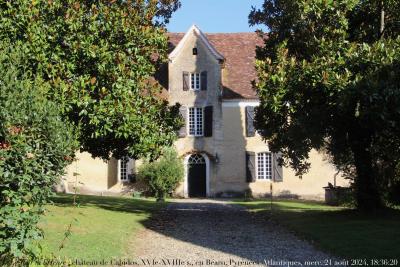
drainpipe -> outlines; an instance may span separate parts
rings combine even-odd
[[[337,177],[336,179],[337,176],[340,172],[340,170],[339,170],[335,173],[334,178],[334,186],[336,189],[336,183]]]

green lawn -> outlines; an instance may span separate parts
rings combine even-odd
[[[316,202],[290,201],[286,200],[274,202],[271,215],[271,206],[269,201],[252,201],[248,202],[242,201],[235,202],[245,206],[251,210],[272,217],[273,220],[281,224],[294,232],[299,236],[310,241],[323,250],[345,258],[357,259],[379,259],[400,258],[400,210],[389,210],[373,215],[367,215],[361,214],[353,210],[344,208],[332,207]]]
[[[164,205],[153,200],[127,198],[119,197],[78,196],[79,207],[74,207],[73,202],[72,195],[59,195],[53,199],[54,205],[48,205],[48,212],[44,218],[40,225],[44,231],[45,237],[42,243],[47,252],[54,253],[54,255],[63,258],[75,259],[96,260],[116,258],[124,256],[136,249],[132,247],[132,241],[137,231],[143,228],[143,223],[156,211]],[[59,251],[59,247],[63,239],[68,226],[72,221],[71,236],[66,240],[64,248]]]

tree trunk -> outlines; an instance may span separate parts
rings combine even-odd
[[[379,188],[376,175],[377,173],[373,166],[373,162],[371,154],[369,150],[371,143],[370,138],[364,134],[359,128],[356,132],[350,135],[350,144],[354,157],[354,163],[356,168],[357,174],[354,181],[357,208],[362,211],[367,212],[372,212],[384,207]]]
[[[380,17],[380,37],[382,37],[384,33],[385,25],[385,15],[384,4],[382,0],[380,3],[381,12]]]
[[[163,191],[158,191],[156,195],[156,201],[159,202],[163,202],[165,201],[166,193]]]

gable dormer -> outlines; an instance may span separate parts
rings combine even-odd
[[[224,58],[209,41],[206,36],[197,26],[193,25],[183,36],[173,49],[169,56],[168,76],[169,99],[171,103],[178,102],[185,105],[197,105],[201,106],[212,105],[218,98],[220,94],[221,74],[221,64],[224,60]]]

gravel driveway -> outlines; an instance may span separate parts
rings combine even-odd
[[[224,201],[216,200],[184,199],[186,200],[175,200],[165,209],[145,223],[146,228],[136,239],[136,243],[139,247],[136,252],[140,259],[148,260],[152,265],[167,266],[302,266],[340,266],[333,257],[319,251],[306,242],[299,239],[265,217],[249,212],[243,207],[236,205],[231,205]]]

